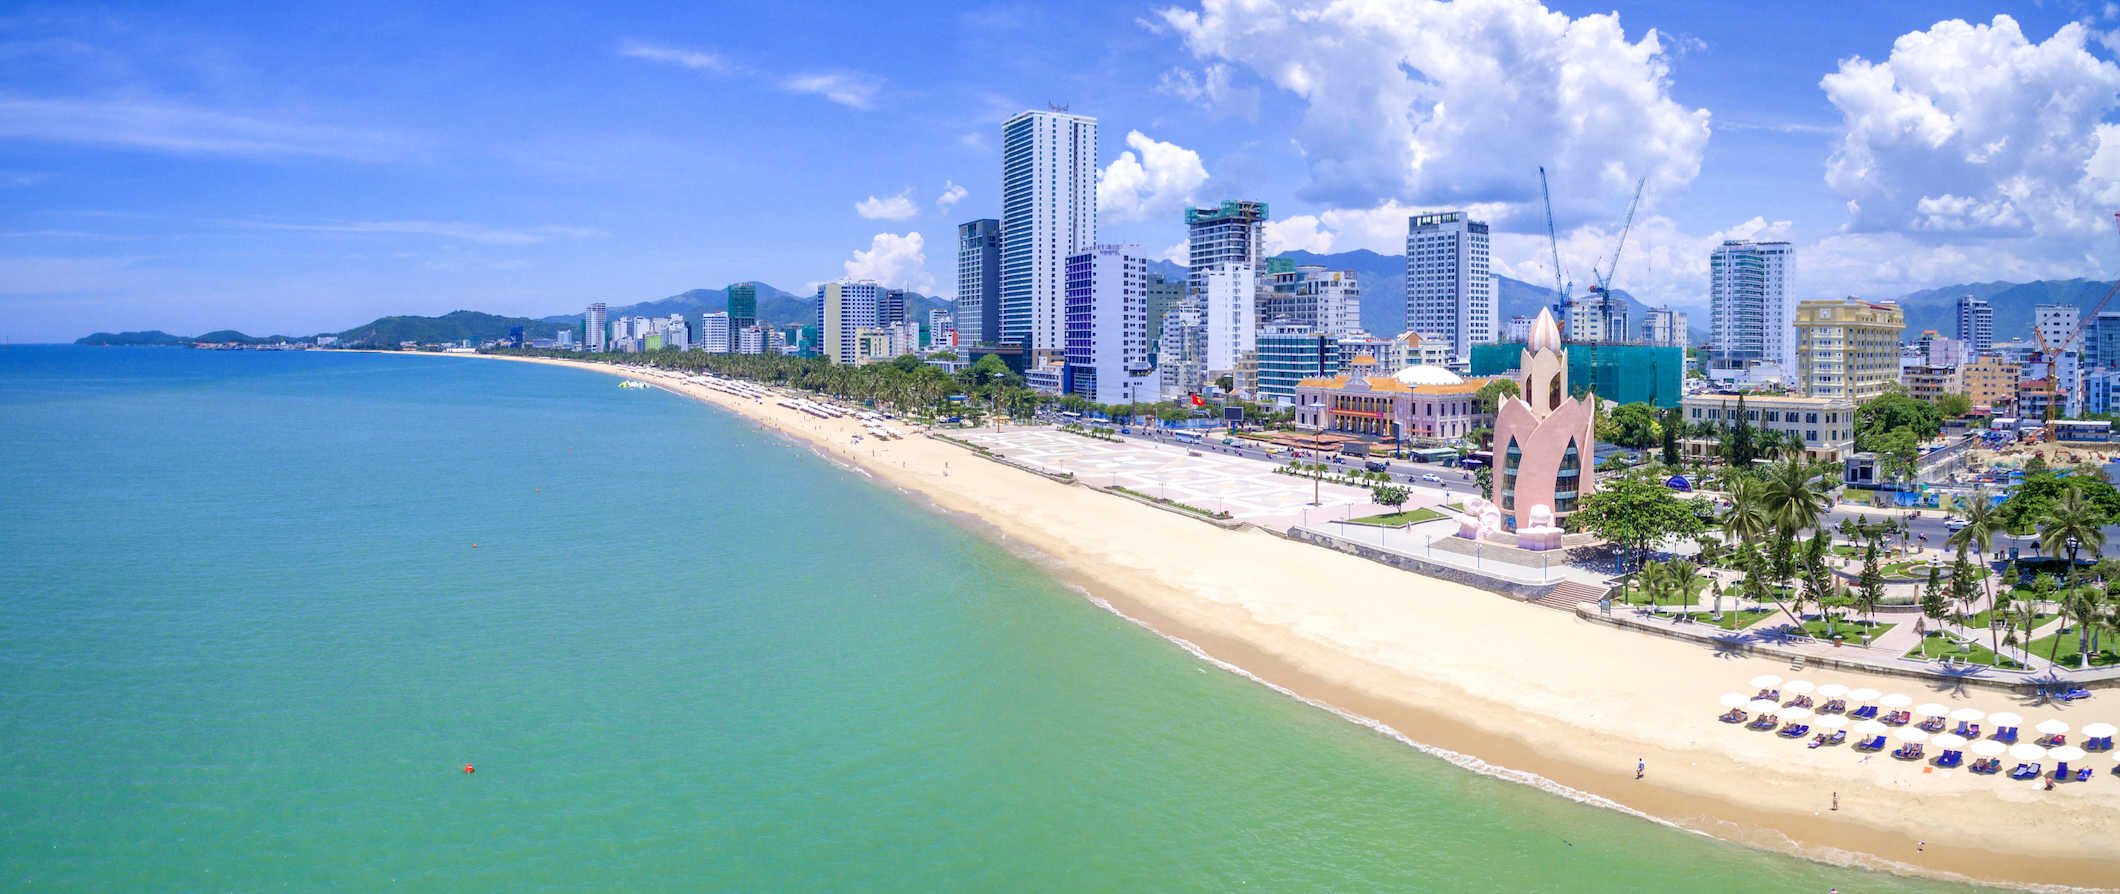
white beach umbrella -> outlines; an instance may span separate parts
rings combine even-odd
[[[1963,707],[1952,711],[1949,715],[1950,719],[1969,722],[1981,720],[1986,714],[1979,709],[1971,707]]]
[[[1949,713],[1949,707],[1935,703],[1925,703],[1915,708],[1915,713],[1923,717],[1942,717]]]
[[[2071,725],[2058,719],[2050,719],[2041,722],[2034,727],[2038,732],[2048,735],[2058,735],[2066,733],[2071,729]]]
[[[1787,681],[1782,687],[1785,691],[1795,694],[1807,694],[1817,688],[1814,682],[1798,679]]]
[[[1930,734],[1916,727],[1901,727],[1893,732],[1893,736],[1901,741],[1916,744],[1927,742],[1930,738]]]
[[[1992,757],[1999,756],[2009,747],[2001,742],[1992,740],[1980,740],[1969,745],[1969,749],[1978,755],[1985,757]]]
[[[1732,692],[1722,695],[1719,702],[1724,708],[1739,708],[1744,706],[1752,699],[1741,693]]]
[[[1827,698],[1837,698],[1847,695],[1850,690],[1845,684],[1828,683],[1818,686],[1816,691],[1819,696]]]
[[[1815,714],[1811,709],[1800,707],[1789,707],[1780,709],[1779,716],[1783,721],[1796,722],[1809,719]]]
[[[1950,749],[1963,748],[1969,743],[1965,737],[1952,733],[1942,733],[1934,736],[1931,741],[1940,748]]]
[[[1874,702],[1882,695],[1877,689],[1864,687],[1852,690],[1847,693],[1847,698],[1851,701],[1862,703]]]
[[[2083,735],[2095,738],[2101,738],[2115,735],[2120,729],[2113,724],[2104,722],[2096,722],[2085,725],[2082,729]]]
[[[1897,709],[1905,708],[1912,704],[1912,698],[1903,694],[1894,693],[1882,697],[1878,702],[1886,707]]]
[[[1748,710],[1758,713],[1774,713],[1780,709],[1779,703],[1767,699],[1753,700],[1747,703]]]
[[[1764,674],[1753,677],[1749,685],[1764,689],[1774,688],[1782,683],[1783,678],[1773,674]]]
[[[2018,714],[2011,712],[1998,712],[1988,716],[1989,722],[1998,727],[2015,727],[2021,725],[2022,719]]]
[[[1852,727],[1853,731],[1861,735],[1868,736],[1881,735],[1887,733],[1890,728],[1878,720],[1864,720],[1857,723]]]
[[[2044,759],[2047,749],[2027,743],[2021,743],[2012,746],[2008,749],[2008,753],[2012,758],[2022,761],[2034,761]]]
[[[1818,715],[1812,722],[1814,726],[1829,730],[1847,727],[1851,723],[1845,716],[1836,714]]]
[[[2053,760],[2065,762],[2082,760],[2087,756],[2087,752],[2077,746],[2059,746],[2049,750],[2047,756]]]

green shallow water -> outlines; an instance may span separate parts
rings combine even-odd
[[[1942,891],[1956,888],[1751,852],[1465,770],[1213,667],[1056,584],[1030,564],[851,472],[704,406],[588,372],[463,359],[131,349],[0,349],[0,543],[0,884],[11,890],[959,890]]]

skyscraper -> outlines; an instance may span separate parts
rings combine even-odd
[[[2086,332],[2084,350],[2086,357],[2086,364],[2094,368],[2105,369],[2120,368],[2120,311],[2101,311],[2092,321]]]
[[[1405,293],[1407,328],[1425,336],[1437,336],[1450,345],[1453,366],[1469,366],[1472,345],[1495,342],[1498,325],[1494,279],[1490,273],[1489,228],[1485,222],[1473,221],[1462,210],[1409,217]]]
[[[753,325],[757,322],[757,287],[755,283],[737,283],[729,286],[726,291],[726,310],[729,320],[731,331],[742,329]]]
[[[1207,272],[1222,264],[1250,264],[1255,271],[1265,269],[1263,225],[1268,215],[1268,206],[1263,202],[1231,200],[1212,208],[1187,208],[1184,216],[1187,224],[1190,268],[1188,286],[1194,292],[1205,292]]]
[[[1147,324],[1151,345],[1151,354],[1155,353],[1160,340],[1163,319],[1168,309],[1183,298],[1187,287],[1184,280],[1171,280],[1160,274],[1149,273],[1145,281]]]
[[[1093,250],[1072,256],[1067,261],[1066,351],[1073,392],[1097,403],[1113,404],[1158,399],[1160,390],[1148,376],[1149,364],[1145,289],[1147,260],[1137,244],[1097,245]]]
[[[1062,329],[1066,259],[1096,245],[1097,120],[1061,111],[1031,111],[1018,113],[1003,123],[1002,241],[1000,341],[1017,343],[1028,349],[1062,350],[1065,346]]]
[[[877,308],[877,325],[886,327],[906,322],[910,320],[909,297],[907,290],[901,289],[887,289],[879,293]]]
[[[1312,264],[1269,273],[1259,317],[1261,323],[1294,323],[1328,335],[1347,335],[1359,330],[1359,288],[1357,272],[1352,270],[1336,271]]]
[[[879,328],[878,311],[885,290],[873,281],[839,281],[819,284],[817,295],[817,324],[820,335],[819,351],[835,364],[853,364],[859,360],[858,330]]]
[[[1715,248],[1711,256],[1710,289],[1712,327],[1711,360],[1720,366],[1745,367],[1760,363],[1777,364],[1788,374],[1794,375],[1796,345],[1792,334],[1796,303],[1793,297],[1794,250],[1790,243],[1730,240]]]
[[[733,318],[731,314],[724,312],[702,313],[699,343],[700,350],[714,354],[734,353],[733,333],[738,330],[732,328]]]
[[[1968,355],[1977,356],[1989,352],[1993,344],[1993,308],[1987,300],[1966,295],[1957,300],[1957,338],[1965,344]]]
[[[928,316],[928,342],[931,347],[947,347],[955,344],[953,314],[952,310],[943,308],[930,309]]]
[[[1233,263],[1222,265],[1208,272],[1205,288],[1201,294],[1207,331],[1204,364],[1211,375],[1235,371],[1243,355],[1255,350],[1257,328],[1256,275],[1251,264]]]
[[[954,325],[960,344],[991,344],[1000,338],[1001,286],[1001,222],[996,219],[978,219],[959,224],[958,232],[957,294]]]
[[[584,338],[586,349],[591,352],[602,352],[607,350],[607,305],[603,302],[597,302],[589,305],[585,311]]]
[[[2043,341],[2045,350],[2056,352],[2080,351],[2083,347],[2081,336],[2078,331],[2081,310],[2073,305],[2059,304],[2040,304],[2035,307],[2034,322],[2035,330]]]

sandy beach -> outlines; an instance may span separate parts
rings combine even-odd
[[[2120,691],[2070,706],[2036,704],[2011,693],[1828,670],[1791,671],[1786,662],[1716,654],[1693,644],[1610,629],[1555,611],[1250,530],[1230,531],[1079,486],[1065,485],[984,459],[961,447],[917,435],[900,440],[852,442],[864,430],[855,419],[827,420],[684,383],[679,376],[577,361],[501,358],[573,366],[639,379],[742,415],[927,500],[979,531],[1051,562],[1056,572],[1126,615],[1299,697],[1381,725],[1404,738],[1473,766],[1720,838],[1834,863],[2004,885],[2120,890],[2120,787],[2110,754],[2090,755],[2098,778],[2045,791],[2041,785],[1855,753],[1845,746],[1809,750],[1804,744],[1716,722],[1717,698],[1764,672],[1908,694],[1916,701],[2022,713],[2028,742],[2031,724],[2055,716],[2075,725],[2120,718]],[[1635,779],[1636,759],[1647,762],[1645,778]]]

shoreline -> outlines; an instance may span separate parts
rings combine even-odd
[[[849,447],[858,422],[820,419],[680,382],[670,373],[570,360],[469,355],[585,369],[646,382],[734,413],[924,502],[964,528],[1028,556],[1099,605],[1220,667],[1462,766],[1711,837],[1826,863],[1960,882],[2049,889],[2108,890],[2120,879],[2120,855],[2102,844],[2120,830],[2120,798],[2102,754],[2086,762],[2100,778],[2043,792],[2037,784],[1922,768],[1881,755],[1860,762],[1846,747],[1820,749],[1715,723],[1717,693],[1742,690],[1753,674],[1773,673],[1909,693],[1921,700],[2025,713],[2028,723],[2056,714],[2078,725],[2111,714],[2092,707],[2029,707],[2016,695],[1981,689],[1942,691],[1916,681],[1833,670],[1790,671],[1784,661],[1719,655],[1697,645],[1589,624],[1570,615],[1255,531],[1234,531],[1011,468],[925,436]],[[1631,776],[1636,756],[1649,762],[1645,780]],[[1841,795],[1841,811],[1825,807],[1832,793]]]

